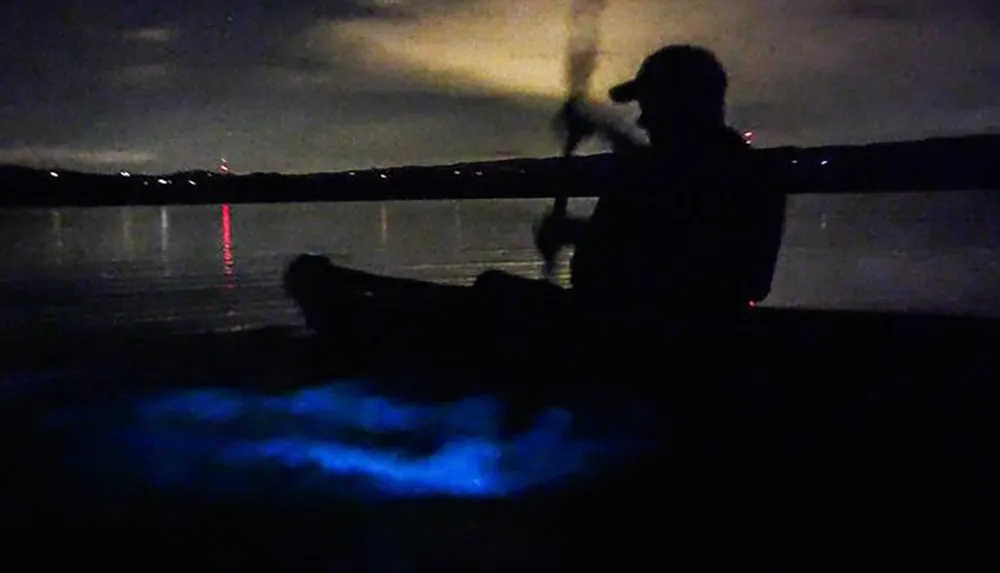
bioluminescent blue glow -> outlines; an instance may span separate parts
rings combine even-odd
[[[419,403],[377,394],[371,386],[360,382],[339,382],[282,395],[210,388],[159,393],[127,401],[127,412],[98,415],[101,438],[94,441],[97,451],[90,462],[112,465],[119,471],[137,472],[154,487],[249,493],[279,490],[337,495],[361,490],[387,497],[434,495],[489,497],[514,495],[537,486],[589,473],[601,464],[637,453],[644,447],[634,437],[581,436],[578,416],[565,409],[541,410],[530,428],[517,434],[504,433],[505,405],[497,397],[477,396],[445,404]]]
[[[41,372],[21,373],[8,374],[0,378],[0,396],[13,396],[37,390],[44,385],[59,383],[71,378],[77,373],[73,371],[50,370]]]
[[[172,417],[211,423],[227,422],[248,416],[289,416],[295,420],[307,420],[327,426],[347,428],[375,433],[429,431],[482,434],[498,432],[503,407],[499,401],[487,396],[475,397],[445,406],[407,403],[402,400],[377,395],[365,384],[353,382],[341,382],[332,387],[309,388],[284,396],[248,396],[232,390],[206,389],[163,395],[137,404],[137,412],[148,418]]]

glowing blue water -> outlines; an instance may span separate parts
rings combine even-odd
[[[98,427],[88,463],[113,467],[115,473],[136,475],[154,487],[232,493],[269,493],[290,492],[339,496],[364,494],[390,498],[433,495],[476,497],[510,496],[544,484],[586,474],[608,462],[638,453],[646,446],[628,435],[583,436],[578,415],[563,409],[542,410],[528,430],[511,436],[504,433],[505,404],[493,396],[477,396],[445,404],[419,403],[377,394],[369,384],[351,380],[279,395],[211,388],[157,393],[125,401],[113,412],[107,410],[91,415],[87,427]]]

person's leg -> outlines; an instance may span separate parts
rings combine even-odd
[[[565,298],[567,290],[540,279],[535,279],[511,274],[497,270],[489,270],[480,274],[473,285],[478,297],[497,302],[532,303],[553,303],[557,300]]]
[[[426,301],[429,297],[441,300],[462,296],[470,290],[466,287],[440,284],[412,279],[387,277],[334,265],[326,256],[306,254],[297,257],[289,264],[283,276],[283,286],[286,294],[297,303],[308,325],[315,330],[328,330],[337,316],[349,309],[360,312],[366,301],[383,301],[405,299],[412,296],[415,300]]]
[[[351,294],[371,296],[440,293],[453,293],[457,290],[464,290],[465,287],[446,285],[414,279],[381,276],[376,274],[334,265],[326,256],[305,254],[298,256],[289,266],[284,276],[286,290],[292,291],[307,285],[325,291],[328,295],[343,294]]]
[[[571,290],[554,285],[544,280],[509,274],[501,271],[491,270],[479,275],[472,290],[476,306],[481,310],[481,316],[490,317],[489,321],[499,328],[514,327],[520,330],[519,337],[528,336],[524,331],[535,331],[544,338],[545,333],[571,316],[572,301]]]
[[[337,296],[347,297],[353,296],[397,297],[402,296],[451,295],[467,291],[469,287],[442,284],[415,279],[383,276],[368,272],[335,265],[326,256],[306,254],[298,256],[288,267],[282,279],[286,293],[297,301],[300,297],[322,296],[327,298]]]

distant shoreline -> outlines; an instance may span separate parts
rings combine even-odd
[[[124,172],[114,175],[0,165],[0,207],[139,205],[394,200],[426,200],[552,197],[556,192],[573,196],[592,196],[606,175],[611,153],[584,156],[511,159],[432,166],[413,166],[308,174],[257,173],[223,174],[202,170],[153,175]],[[766,148],[757,150],[779,173],[792,179],[791,193],[1000,190],[1000,135],[976,135],[897,142],[839,146]]]

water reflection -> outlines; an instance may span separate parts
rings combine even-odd
[[[160,260],[166,274],[169,276],[169,259],[168,255],[169,247],[169,241],[170,223],[169,210],[165,207],[159,207],[160,231]]]
[[[120,207],[119,210],[121,222],[122,240],[126,255],[126,260],[133,262],[135,258],[135,244],[132,233],[133,219],[132,207]]]
[[[0,239],[6,246],[0,254],[1,268],[31,267],[35,278],[55,279],[102,272],[135,276],[188,276],[245,277],[279,266],[296,254],[307,251],[325,253],[344,265],[371,269],[375,264],[391,272],[427,275],[433,266],[449,276],[426,276],[431,279],[462,280],[454,274],[463,264],[477,269],[485,265],[534,260],[530,238],[530,223],[544,211],[544,203],[528,201],[482,202],[425,202],[405,203],[181,206],[153,207],[73,208],[40,211],[24,210],[0,211]],[[240,242],[240,265],[236,265],[236,242]],[[37,225],[44,217],[45,229]]]
[[[222,274],[226,277],[232,277],[234,273],[235,261],[233,254],[232,224],[231,221],[231,210],[228,204],[221,205],[221,237],[222,259],[223,263],[222,270]],[[227,288],[231,286],[231,282],[227,281]]]
[[[512,200],[504,201],[434,201],[321,204],[85,208],[0,211],[0,268],[9,297],[1,303],[23,316],[53,315],[98,314],[112,291],[130,292],[130,297],[112,300],[116,314],[147,320],[170,309],[176,313],[204,317],[230,312],[240,320],[289,322],[299,320],[279,288],[283,266],[299,252],[323,252],[339,264],[399,276],[468,285],[484,269],[495,268],[537,277],[541,266],[532,245],[532,225],[550,205],[546,200]],[[1000,245],[1000,202],[987,193],[885,194],[874,196],[802,196],[791,200],[786,239],[770,304],[840,308],[907,309],[997,315],[1000,271],[996,263]],[[38,309],[24,307],[40,287],[72,291],[72,296],[50,298]],[[577,199],[571,207],[587,215],[594,202]]]
[[[455,243],[456,249],[461,250],[464,244],[463,225],[461,202],[455,202],[453,211],[454,215],[454,226],[456,242]]]
[[[385,204],[381,203],[379,211],[379,247],[383,249],[388,248],[389,234],[389,227],[388,210]]]
[[[62,213],[56,209],[52,209],[50,213],[53,243],[53,255],[56,265],[61,267],[63,262],[63,254],[64,246],[62,225]]]

